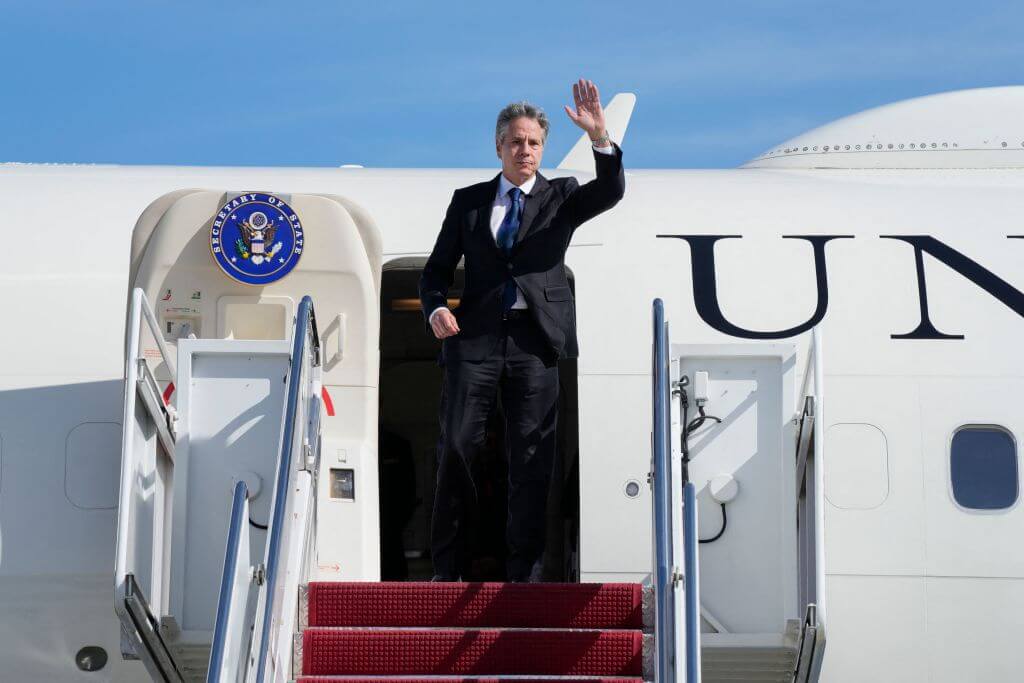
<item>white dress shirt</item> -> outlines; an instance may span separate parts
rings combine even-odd
[[[499,179],[499,185],[491,208],[490,227],[496,246],[498,232],[512,201],[508,193],[515,185],[502,174]],[[513,310],[521,310],[529,307],[522,292],[517,286],[515,303],[511,306]],[[536,181],[536,174],[518,187],[524,195],[529,195]],[[603,147],[594,147],[595,151],[604,154],[614,154],[614,147],[610,144]],[[432,311],[427,322],[431,324],[437,312],[447,307],[441,306]],[[523,199],[521,201],[521,211]]]
[[[490,227],[496,246],[498,231],[508,211],[511,207],[512,200],[508,193],[516,186],[502,174],[500,178],[497,192],[491,208]],[[517,286],[516,291],[516,299],[511,308],[515,310],[527,309],[527,304],[522,291]],[[524,195],[529,195],[536,181],[536,174],[518,187]],[[521,212],[524,199],[520,198],[520,210]]]

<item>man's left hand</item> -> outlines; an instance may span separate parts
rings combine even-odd
[[[592,81],[581,79],[573,85],[573,95],[576,111],[565,105],[565,111],[573,122],[580,128],[586,131],[591,140],[598,140],[606,135],[605,119],[598,88]]]

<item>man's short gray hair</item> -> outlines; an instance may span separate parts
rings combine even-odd
[[[536,120],[543,132],[543,140],[546,144],[549,127],[548,118],[542,109],[526,101],[509,103],[499,112],[496,125],[496,142],[501,145],[511,122],[517,118],[524,117]]]

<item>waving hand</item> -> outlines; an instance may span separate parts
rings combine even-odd
[[[584,130],[592,140],[598,140],[606,135],[605,119],[598,88],[592,81],[581,79],[573,85],[573,94],[575,110],[565,105],[565,111],[575,125]]]

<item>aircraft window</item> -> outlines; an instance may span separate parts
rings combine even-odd
[[[980,510],[998,510],[1008,508],[1016,502],[1019,489],[1016,444],[1011,434],[1002,428],[991,426],[965,426],[956,431],[951,443],[951,475],[953,496],[958,504],[965,508]]]

